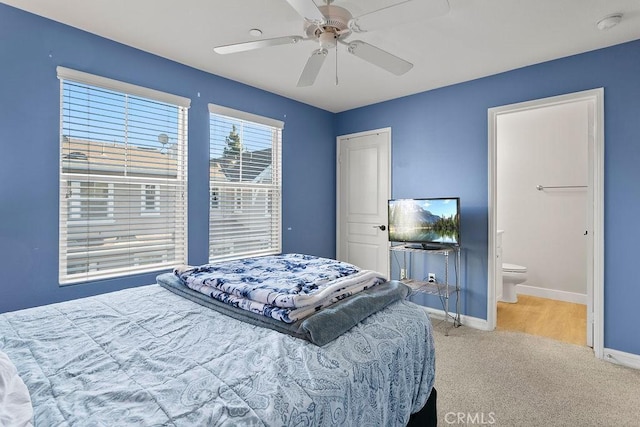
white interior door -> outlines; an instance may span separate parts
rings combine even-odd
[[[337,138],[337,256],[339,260],[351,263],[365,269],[377,271],[389,277],[389,262],[387,220],[387,202],[390,196],[390,152],[391,130],[387,128],[377,130],[341,136]]]

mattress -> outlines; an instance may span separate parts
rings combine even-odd
[[[0,315],[0,350],[8,355],[28,389],[33,407],[34,425],[90,425],[183,426],[206,425],[334,425],[381,426],[406,425],[411,414],[422,409],[432,389],[435,373],[435,359],[430,320],[425,311],[409,301],[401,300],[370,316],[344,334],[322,347],[289,335],[234,319],[175,294],[156,284],[92,297],[8,313]]]

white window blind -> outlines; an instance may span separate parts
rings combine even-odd
[[[210,198],[209,261],[216,261],[271,254],[279,254],[281,250],[281,144],[283,123],[280,121],[210,104]]]
[[[59,282],[66,284],[160,270],[186,263],[187,239],[187,194],[186,190],[187,164],[187,121],[188,99],[64,68],[57,67],[61,85]]]

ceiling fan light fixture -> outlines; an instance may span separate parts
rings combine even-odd
[[[604,17],[598,21],[597,21],[596,25],[598,29],[602,31],[607,30],[617,25],[621,22],[623,15],[622,13],[616,13]]]
[[[337,43],[337,38],[336,33],[327,31],[328,32],[321,33],[319,36],[319,42],[321,47],[325,49],[327,49],[335,47]]]

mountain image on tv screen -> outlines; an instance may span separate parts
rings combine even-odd
[[[403,199],[389,200],[388,210],[389,230],[389,240],[397,242],[412,242],[446,244],[459,244],[459,198],[439,198],[437,199]]]

